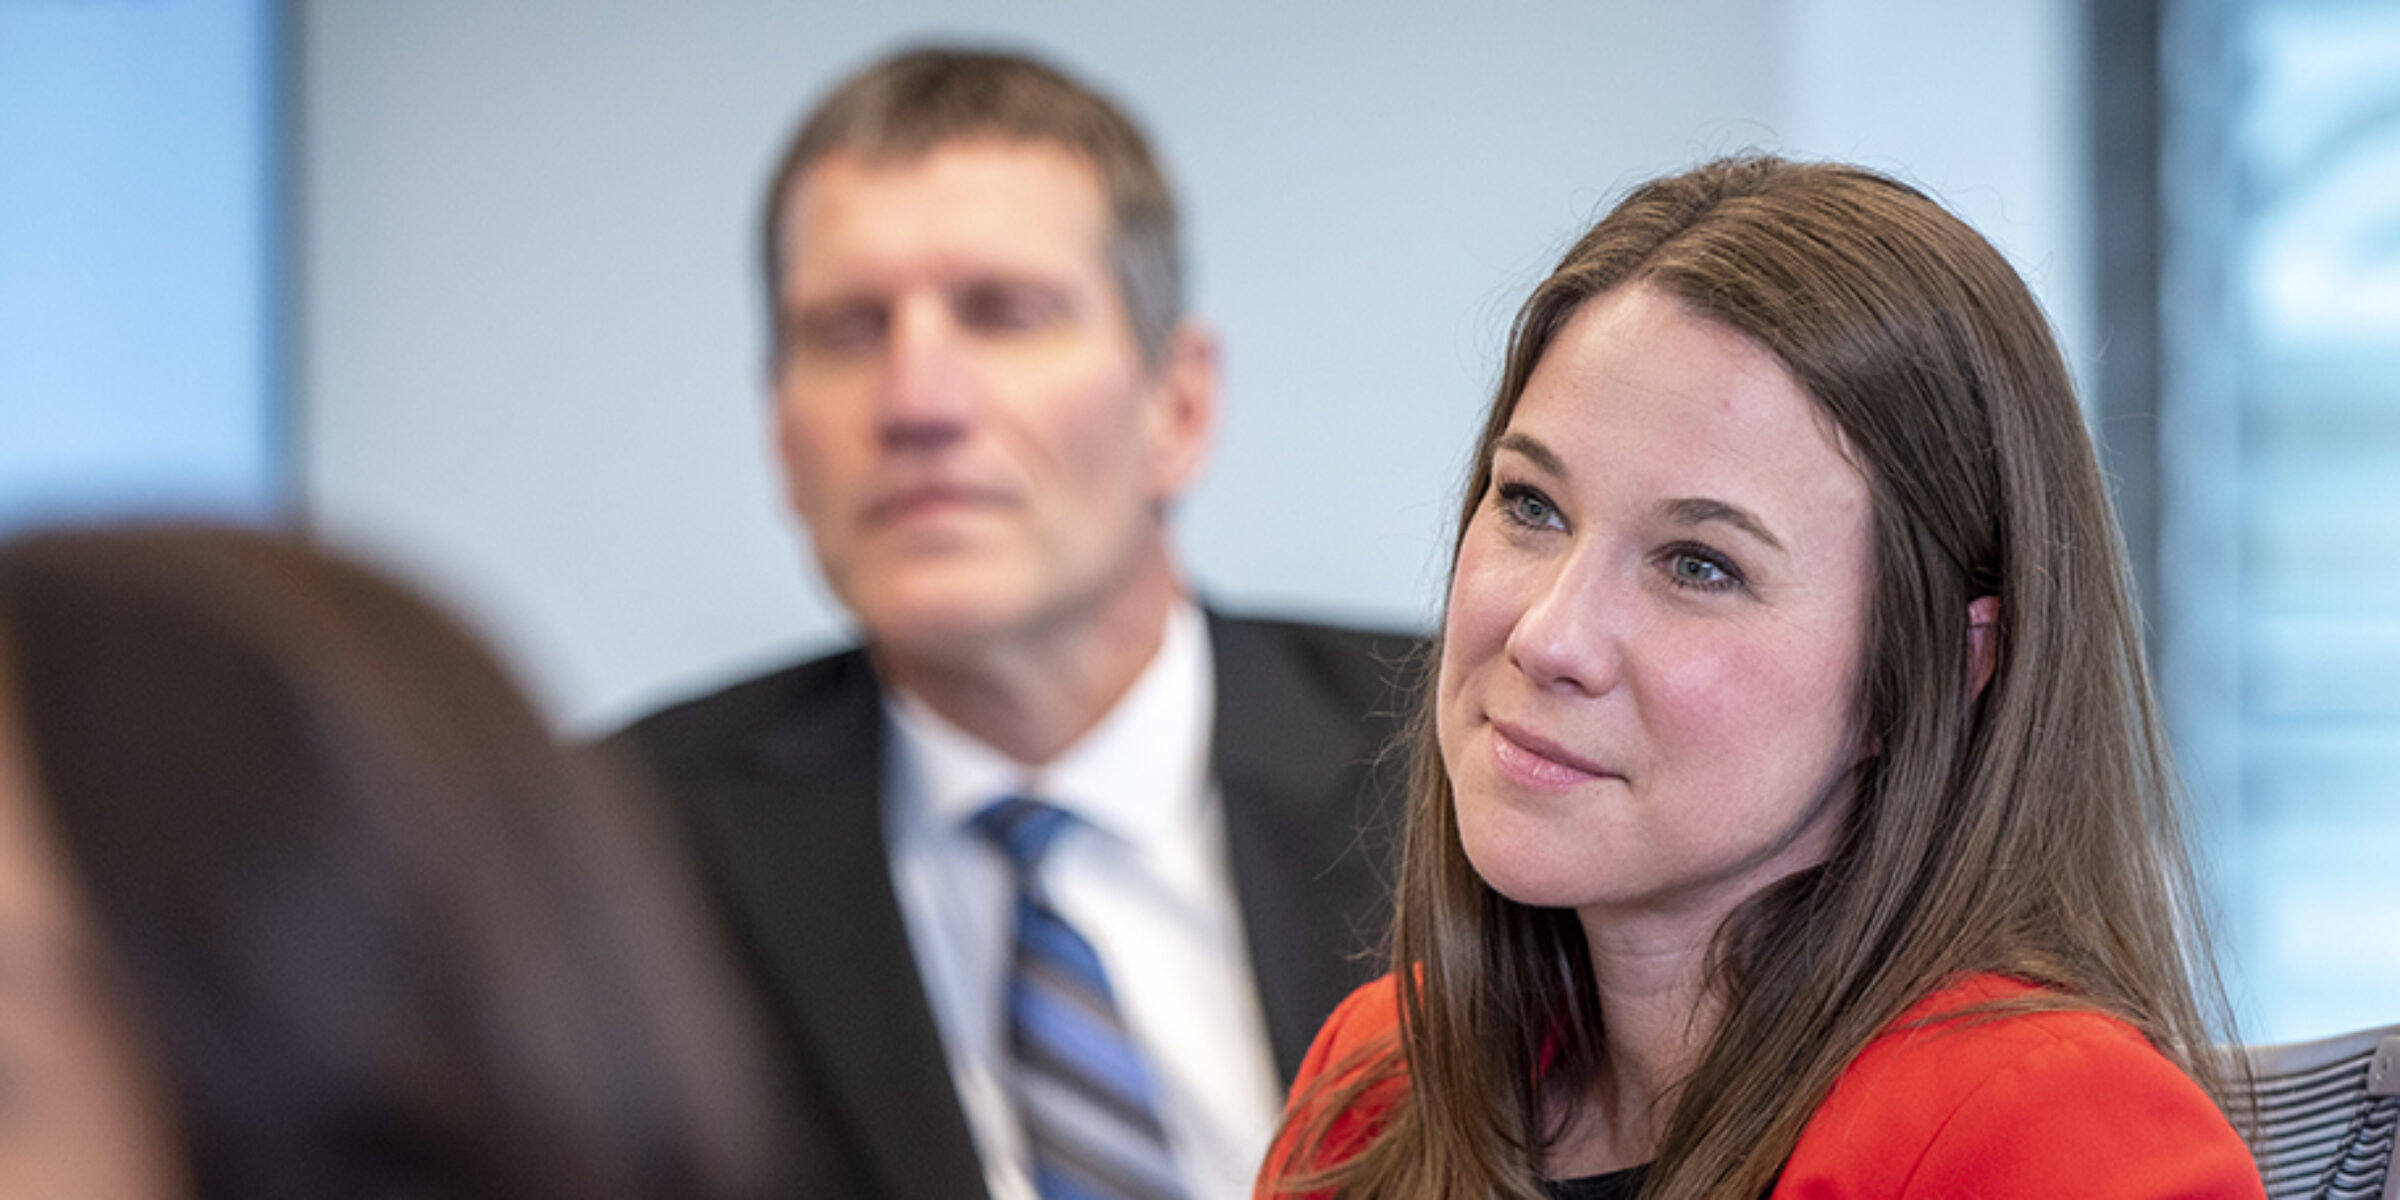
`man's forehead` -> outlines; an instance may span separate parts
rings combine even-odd
[[[900,168],[956,153],[1009,156],[1021,154],[1035,158],[1063,157],[1083,164],[1097,175],[1097,163],[1088,151],[1064,139],[1043,134],[1020,134],[998,129],[972,130],[928,142],[882,145],[865,144],[832,146],[801,172],[801,178],[828,162],[843,161],[879,168]]]
[[[860,260],[957,258],[1062,263],[1067,257],[1103,270],[1110,215],[1099,170],[1085,153],[1055,141],[979,136],[943,142],[915,155],[876,156],[848,149],[830,152],[802,173],[786,196],[781,210],[782,254],[788,275],[807,268],[857,265]]]

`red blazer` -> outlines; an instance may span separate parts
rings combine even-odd
[[[1860,1198],[2062,1197],[2161,1200],[2165,1198],[2263,1198],[2263,1186],[2248,1148],[2204,1092],[2126,1023],[2090,1012],[2048,1012],[1909,1027],[1925,1017],[2035,990],[1998,976],[1978,976],[1926,998],[1860,1052],[1808,1123],[1772,1192],[1773,1200],[1850,1200]],[[1397,1036],[1396,996],[1389,976],[1353,993],[1322,1028],[1291,1091],[1296,1102],[1316,1079],[1346,1058]],[[1336,1118],[1324,1151],[1335,1162],[1365,1145],[1405,1084],[1397,1081]],[[1292,1119],[1269,1152],[1255,1195],[1261,1200],[1276,1196],[1273,1185],[1295,1170]]]

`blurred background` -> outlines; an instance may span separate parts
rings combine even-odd
[[[2372,0],[1751,0],[1141,4],[892,0],[874,5],[727,0],[0,0],[0,526],[166,512],[292,523],[402,571],[483,626],[569,731],[597,731],[676,696],[840,640],[845,631],[781,508],[767,440],[756,238],[760,189],[793,119],[840,73],[907,40],[944,36],[1034,50],[1101,84],[1146,122],[1184,198],[1196,309],[1224,335],[1228,390],[1221,444],[1179,527],[1203,594],[1223,606],[1425,627],[1436,610],[1448,515],[1513,307],[1576,231],[1633,181],[1746,148],[1865,162],[1925,186],[1991,237],[2028,277],[2062,335],[2117,490],[2180,756],[2200,809],[2247,1039],[2287,1040],[2400,1019],[2400,392],[2400,5]]]

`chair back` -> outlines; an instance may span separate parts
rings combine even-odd
[[[2252,1072],[2251,1111],[2233,1114],[2259,1165],[2270,1200],[2400,1200],[2400,1059],[2400,1024],[2306,1042],[2241,1048]]]

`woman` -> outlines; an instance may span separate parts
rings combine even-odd
[[[1717,162],[1638,189],[1577,244],[1521,310],[1466,494],[1436,683],[1420,725],[1390,977],[1354,995],[1326,1026],[1305,1067],[1259,1191],[1369,1197],[2258,1196],[2262,1190],[2242,1144],[2215,1105],[2209,1014],[2221,1012],[2116,532],[2067,374],[2035,302],[1992,247],[1917,191],[1858,169],[1752,158]]]
[[[320,1200],[327,1197],[710,1198],[760,1194],[772,1119],[750,1070],[748,1029],[693,897],[627,799],[558,748],[492,659],[444,617],[375,575],[268,537],[197,529],[39,535],[0,548],[0,1196],[126,1200]]]

